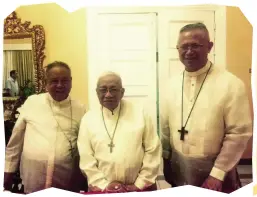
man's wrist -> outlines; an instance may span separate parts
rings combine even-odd
[[[226,174],[226,172],[215,167],[213,167],[211,173],[210,171],[210,176],[212,176],[212,177],[217,179],[221,181],[224,181]]]

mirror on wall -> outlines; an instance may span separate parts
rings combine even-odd
[[[3,72],[3,89],[4,97],[15,97],[20,96],[25,93],[21,91],[26,87],[30,87],[33,92],[37,93],[44,92],[44,78],[43,61],[45,57],[44,51],[45,45],[45,35],[43,26],[39,25],[35,25],[30,27],[31,22],[29,21],[21,22],[21,19],[17,17],[16,12],[12,12],[4,21],[4,27],[3,64],[4,69]]]
[[[35,92],[35,67],[33,59],[32,38],[22,38],[18,39],[4,39],[3,48],[3,79],[4,91],[5,97],[13,97],[20,96],[20,92],[25,86],[29,86],[32,92]]]
[[[14,115],[14,111],[25,101],[27,97],[33,94],[37,94],[45,91],[43,62],[45,57],[44,51],[45,47],[45,34],[44,29],[42,25],[34,25],[32,26],[30,21],[23,21],[18,17],[16,12],[14,10],[4,21],[4,27],[3,50],[3,88],[2,86],[3,93],[2,98],[3,96],[5,119],[16,119],[9,114]]]

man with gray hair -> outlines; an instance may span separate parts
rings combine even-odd
[[[98,79],[96,91],[100,104],[96,109],[88,111],[82,119],[78,139],[78,146],[80,157],[80,167],[83,172],[88,177],[89,191],[95,193],[129,192],[138,191],[155,190],[156,186],[155,182],[158,174],[159,166],[161,159],[161,144],[151,118],[145,109],[139,105],[133,103],[123,99],[122,100],[125,90],[122,85],[122,81],[119,75],[113,72],[106,72]]]
[[[185,65],[185,70],[173,78],[168,84],[166,96],[161,103],[161,117],[164,173],[166,180],[174,186],[179,186],[188,184],[218,191],[230,193],[240,187],[240,181],[237,174],[236,167],[246,147],[248,141],[252,135],[252,120],[250,114],[249,101],[247,97],[245,86],[241,80],[227,71],[221,69],[208,60],[208,55],[214,45],[210,40],[208,31],[205,25],[201,23],[187,25],[181,29],[177,45],[180,61]]]

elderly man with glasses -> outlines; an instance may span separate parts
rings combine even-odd
[[[118,74],[111,72],[105,72],[98,80],[96,91],[100,102],[99,108],[89,111],[84,116],[81,123],[78,140],[78,146],[80,157],[80,167],[82,172],[87,176],[89,184],[89,191],[94,193],[110,193],[157,190],[155,183],[157,176],[161,159],[161,144],[152,120],[146,110],[141,106],[128,101],[123,98],[125,90],[122,86],[122,80]]]

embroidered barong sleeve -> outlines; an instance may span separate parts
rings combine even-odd
[[[236,81],[230,84],[228,91],[229,93],[226,102],[225,100],[224,114],[225,134],[221,150],[219,154],[216,159],[215,163],[210,175],[220,180],[224,180],[227,172],[234,168],[239,161],[247,145],[247,143],[252,135],[252,120],[250,114],[249,102],[243,82],[239,81]]]
[[[155,183],[158,173],[161,160],[161,145],[157,132],[154,128],[152,119],[147,111],[144,111],[145,124],[145,128],[143,136],[143,143],[144,151],[145,151],[143,160],[142,167],[134,184],[134,185],[140,189],[143,189]]]
[[[15,172],[18,170],[21,156],[23,150],[24,134],[25,136],[26,124],[25,116],[30,100],[30,98],[28,98],[26,102],[18,109],[20,113],[20,114],[17,120],[13,129],[12,134],[7,145],[5,153],[5,172],[10,173]]]
[[[78,138],[77,143],[78,148],[80,157],[80,170],[81,168],[83,174],[88,177],[88,185],[90,185],[98,187],[103,190],[106,188],[109,183],[105,176],[103,172],[98,169],[97,165],[97,161],[95,157],[94,156],[94,151],[90,140],[91,138],[89,130],[87,127],[87,121],[86,119],[88,114],[85,114],[81,121]]]

